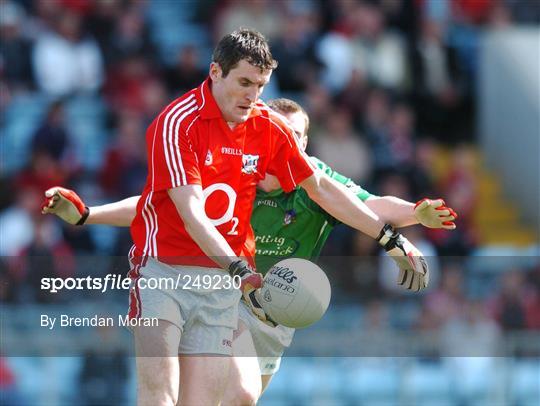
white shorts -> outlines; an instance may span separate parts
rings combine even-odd
[[[255,316],[249,307],[244,301],[240,301],[239,310],[239,314],[240,320],[244,322],[251,333],[256,351],[260,369],[262,375],[272,375],[279,369],[281,358],[286,348],[291,344],[295,329],[279,325],[272,327],[261,321]]]
[[[182,331],[178,354],[210,354],[231,355],[233,331],[238,327],[238,305],[241,295],[240,291],[227,282],[228,274],[219,268],[209,268],[190,266],[168,265],[149,257],[143,265],[132,264],[131,277],[135,276],[130,291],[129,318],[154,318],[175,324]],[[200,280],[206,275],[212,277],[212,285],[205,290],[202,286],[196,287],[196,279]],[[156,283],[162,283],[160,287],[155,288]]]

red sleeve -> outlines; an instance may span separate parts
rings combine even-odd
[[[201,184],[200,174],[197,157],[193,149],[192,143],[185,131],[185,122],[192,119],[187,119],[169,114],[165,111],[160,115],[149,129],[150,135],[147,139],[149,175],[153,191],[165,190],[185,185],[196,184]]]
[[[277,177],[284,191],[289,192],[295,189],[297,185],[314,173],[314,170],[310,161],[306,154],[300,150],[292,132],[284,123],[272,118],[272,131],[274,131],[275,143],[274,154],[268,167],[267,172]]]

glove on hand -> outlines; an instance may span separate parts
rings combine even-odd
[[[448,230],[452,230],[456,228],[454,221],[458,216],[452,208],[447,207],[443,199],[429,200],[431,199],[424,198],[416,203],[414,210],[415,216],[419,223],[428,228],[442,228]]]
[[[55,214],[63,220],[72,225],[83,225],[89,214],[89,209],[78,195],[73,191],[59,186],[48,189],[45,193],[45,200],[42,205],[42,214]]]
[[[429,282],[429,270],[426,262],[421,252],[402,235],[394,230],[391,226],[387,224],[382,229],[377,239],[379,243],[397,264],[400,270],[397,283],[406,289],[414,291],[418,291],[427,287]]]
[[[243,298],[257,317],[262,321],[273,326],[276,325],[264,311],[260,303],[260,289],[263,283],[263,276],[255,271],[245,260],[237,260],[229,265],[228,272],[233,277],[238,276],[241,280],[241,289]]]

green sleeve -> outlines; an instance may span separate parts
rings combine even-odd
[[[341,174],[335,171],[326,164],[317,158],[313,157],[310,157],[311,162],[317,166],[321,170],[333,179],[340,183],[344,185],[354,193],[357,197],[363,201],[367,200],[369,197],[374,196],[369,192],[353,182],[350,178],[348,178]]]

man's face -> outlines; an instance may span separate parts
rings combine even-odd
[[[308,138],[306,132],[306,120],[303,112],[299,111],[292,113],[286,113],[282,114],[288,121],[296,136],[298,143],[302,151],[306,150]]]
[[[221,67],[216,63],[212,63],[210,67],[210,76],[212,80],[212,93],[220,109],[225,120],[236,124],[245,122],[248,118],[255,104],[269,80],[272,72],[271,70],[263,70],[250,64],[246,60],[241,60],[235,68],[230,70],[227,76],[223,78]]]

